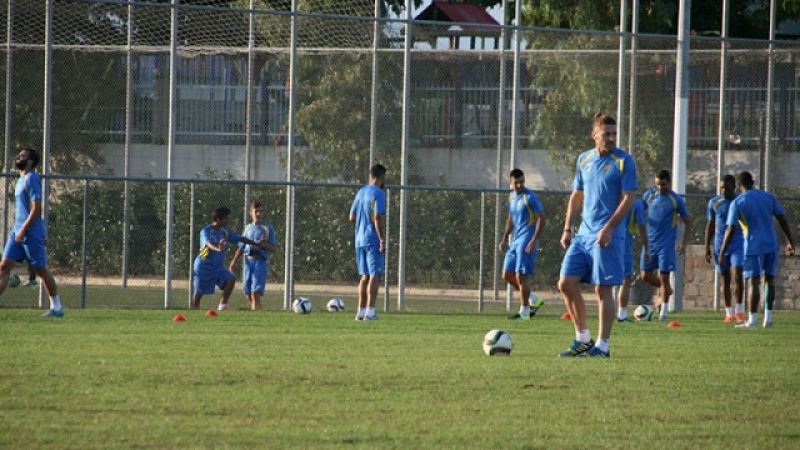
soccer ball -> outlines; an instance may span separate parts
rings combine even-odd
[[[327,310],[331,312],[339,312],[344,310],[345,308],[344,302],[340,299],[336,298],[332,298],[327,304]]]
[[[311,301],[307,298],[303,297],[300,297],[293,301],[292,307],[293,311],[297,314],[310,314],[312,310],[312,305]]]
[[[498,329],[490,330],[484,337],[483,344],[483,349],[487,356],[509,356],[514,345],[511,336],[506,331]]]
[[[9,277],[8,285],[13,288],[17,287],[19,286],[21,282],[19,276],[16,274],[11,274]]]
[[[653,309],[646,305],[638,305],[634,311],[634,317],[639,321],[651,321],[653,314]]]

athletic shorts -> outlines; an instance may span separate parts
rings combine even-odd
[[[197,269],[195,269],[194,280],[194,294],[203,296],[213,294],[216,286],[223,290],[229,279],[235,279],[235,275],[228,270],[220,267],[219,270],[214,271],[204,270],[199,274]]]
[[[714,260],[717,272],[720,273],[724,273],[728,271],[732,267],[743,267],[744,261],[743,249],[740,249],[730,252],[724,256],[722,265],[719,261],[719,256],[718,252],[714,251]]]
[[[31,266],[35,269],[43,268],[47,266],[47,258],[44,239],[39,236],[29,234],[24,237],[22,243],[15,242],[16,232],[12,232],[8,238],[3,254],[3,258],[14,260],[21,263],[24,260],[28,260]]]
[[[650,262],[645,261],[645,254],[643,248],[640,260],[640,267],[642,271],[652,271],[658,268],[660,272],[664,273],[675,272],[676,250],[673,246],[668,247],[663,247],[655,249],[651,248],[650,251]]]
[[[384,265],[385,255],[380,252],[379,245],[369,245],[356,247],[357,266],[358,266],[359,275],[380,276],[384,275]]]
[[[562,263],[560,276],[580,277],[582,282],[598,285],[608,285],[613,286],[622,284],[624,276],[624,253],[625,237],[612,237],[609,246],[603,247],[596,245],[596,235],[588,236],[580,235],[575,236],[567,250]]]
[[[751,255],[745,256],[744,263],[744,278],[747,279],[757,276],[769,276],[773,277],[777,275],[777,265],[778,259],[777,252],[770,253],[759,255]]]
[[[538,246],[532,253],[525,253],[525,245],[519,245],[517,246],[512,246],[507,250],[504,261],[504,272],[514,272],[523,275],[533,275],[535,272],[535,263],[539,250]]]
[[[267,260],[258,258],[247,258],[246,256],[244,267],[244,294],[249,295],[252,293],[257,293],[264,296],[267,279],[268,269]]]
[[[634,272],[633,242],[633,238],[629,235],[625,240],[624,257],[624,276],[627,277],[632,276]]]

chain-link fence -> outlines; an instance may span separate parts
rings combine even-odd
[[[119,286],[183,289],[200,225],[217,203],[242,211],[233,228],[240,228],[249,199],[265,200],[269,219],[283,240],[271,263],[270,282],[281,285],[289,299],[297,284],[352,285],[351,230],[341,217],[371,163],[382,162],[390,169],[390,262],[405,261],[403,281],[389,264],[388,285],[405,287],[498,288],[494,247],[504,219],[506,178],[512,166],[524,169],[528,185],[541,193],[554,231],[560,228],[576,155],[590,147],[590,117],[598,110],[620,114],[620,145],[636,156],[641,191],[649,187],[657,170],[672,167],[677,52],[675,37],[598,32],[581,32],[496,25],[406,20],[394,2],[338,0],[322,2],[301,1],[157,2],[106,0],[10,0],[0,14],[0,57],[6,172],[11,171],[14,149],[23,145],[43,150],[52,261],[57,276],[93,279]],[[800,179],[790,168],[796,166],[800,141],[800,93],[796,43],[692,37],[690,49],[686,192],[705,198],[716,190],[718,172],[752,171],[760,184],[785,195],[796,194]],[[561,252],[548,230],[538,264],[537,288],[546,289],[555,282]],[[4,178],[4,234],[10,230],[11,178]],[[624,49],[624,71],[620,71],[620,48]],[[704,216],[693,208],[697,225]],[[398,239],[406,239],[401,256]]]

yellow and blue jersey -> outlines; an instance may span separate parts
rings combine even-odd
[[[220,251],[213,250],[206,244],[210,243],[215,246],[219,246],[221,241],[224,240],[229,244],[238,244],[242,236],[227,227],[221,227],[217,230],[213,225],[209,224],[204,227],[200,233],[200,250],[198,255],[195,260],[195,267],[219,268],[224,266],[227,248]]]
[[[524,246],[531,240],[538,226],[539,221],[539,217],[543,212],[543,207],[540,200],[534,191],[526,188],[520,193],[512,192],[509,197],[509,215],[514,226],[514,235],[511,241],[511,246],[520,245]]]
[[[35,172],[29,171],[18,179],[15,188],[15,219],[13,231],[15,233],[19,230],[28,218],[33,208],[33,202],[43,200],[41,179]],[[37,220],[26,233],[27,236],[35,236],[41,239],[45,238],[45,230],[43,220]]]
[[[576,173],[572,189],[584,192],[582,219],[579,234],[586,235],[594,235],[602,229],[612,216],[619,206],[623,192],[634,191],[638,188],[635,163],[632,156],[619,148],[615,148],[607,155],[601,155],[595,148],[584,152],[579,157],[576,164]],[[624,238],[626,231],[626,225],[624,221],[613,231],[616,237]]]
[[[249,239],[257,242],[266,237],[266,243],[273,245],[277,245],[277,239],[274,232],[274,228],[270,224],[261,222],[260,224],[248,224],[243,232],[243,236]],[[243,250],[244,254],[249,256],[251,255],[260,254],[267,261],[270,257],[272,253],[265,249],[240,242],[239,245]]]
[[[642,198],[646,212],[647,222],[648,238],[649,244],[654,254],[656,249],[667,248],[674,248],[676,243],[677,229],[679,218],[683,218],[690,217],[684,199],[672,190],[665,194],[660,194],[659,190],[654,188],[646,191]]]
[[[714,221],[715,226],[714,245],[714,251],[718,253],[723,241],[727,225],[728,212],[730,205],[733,200],[726,199],[724,195],[718,195],[710,199],[707,207],[706,218],[710,221]],[[733,228],[733,238],[729,245],[727,253],[743,248],[743,235],[740,227],[738,221]]]
[[[730,203],[726,225],[733,225],[738,224],[741,228],[744,240],[744,256],[754,256],[778,252],[779,246],[773,222],[773,216],[783,215],[785,210],[773,194],[761,190],[751,189],[740,194]]]
[[[379,236],[374,224],[374,220],[377,215],[385,215],[386,211],[386,202],[384,190],[372,184],[369,184],[362,187],[357,194],[350,209],[350,214],[356,217],[355,236],[355,247],[361,247],[375,245],[379,245]]]

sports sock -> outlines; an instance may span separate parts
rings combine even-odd
[[[733,308],[731,307],[727,307],[726,306],[725,311],[726,316],[730,317],[733,316]]]
[[[736,303],[735,306],[735,312],[738,313],[743,313],[744,311],[744,304],[742,303]]]
[[[576,333],[576,340],[581,341],[579,342],[587,343],[591,340],[591,336],[589,330],[587,329],[585,330],[581,330]]]
[[[364,317],[366,313],[366,308],[359,308],[357,314],[358,317]]]
[[[530,315],[530,308],[527,306],[522,306],[520,309],[519,314],[522,316],[526,316]]]
[[[764,313],[764,323],[767,323],[772,321],[772,310],[765,310]]]
[[[749,323],[752,325],[756,325],[758,321],[758,313],[750,313],[749,316]]]
[[[57,310],[61,310],[62,308],[59,295],[55,295],[50,297],[50,301],[51,309]]]
[[[609,348],[609,340],[607,339],[601,339],[599,340],[598,340],[595,346],[595,347],[604,352],[608,352]]]
[[[375,307],[369,307],[367,308],[366,309],[366,315],[369,316],[374,316],[375,314]]]
[[[667,317],[668,309],[669,309],[668,304],[669,303],[663,303],[661,304],[660,313],[660,317],[665,318]]]
[[[618,318],[622,320],[626,319],[627,317],[627,308],[625,307],[620,307],[618,311]]]

